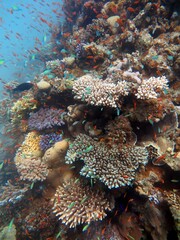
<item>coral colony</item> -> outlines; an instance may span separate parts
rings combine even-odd
[[[121,1],[86,1],[64,0],[62,6],[65,19],[64,23],[52,29],[51,49],[45,45],[35,54],[36,58],[44,61],[46,68],[33,79],[33,88],[18,94],[11,94],[11,98],[1,100],[1,121],[4,125],[0,167],[0,181],[3,189],[0,193],[0,236],[7,233],[7,229],[11,230],[18,239],[72,239],[88,240],[105,239],[129,239],[176,240],[180,234],[179,217],[180,194],[178,189],[180,165],[180,141],[178,124],[179,120],[180,84],[179,78],[180,61],[179,57],[180,29],[178,19],[179,1]],[[8,93],[18,83],[12,82],[4,86]]]

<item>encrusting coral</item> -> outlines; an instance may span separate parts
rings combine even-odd
[[[56,165],[61,163],[64,162],[64,158],[69,145],[68,141],[66,140],[61,140],[63,141],[59,141],[54,144],[51,148],[47,149],[42,159],[44,163],[45,163],[50,167],[54,168]]]
[[[105,192],[94,189],[87,185],[83,184],[82,180],[78,179],[71,179],[70,181],[62,183],[64,184],[58,187],[55,194],[54,198],[52,200],[54,204],[53,208],[55,213],[63,223],[67,225],[71,228],[73,228],[80,224],[85,224],[83,223],[89,224],[93,221],[97,221],[101,220],[107,216],[106,211],[111,211],[114,207],[113,201],[109,199],[105,196]]]
[[[78,160],[84,160],[84,165],[80,172],[81,175],[92,178],[98,179],[110,188],[118,188],[118,187],[131,185],[135,177],[136,172],[139,166],[148,162],[146,149],[144,147],[134,146],[133,147],[127,146],[122,146],[120,150],[116,147],[112,147],[110,150],[104,143],[97,142],[90,137],[83,134],[79,134],[78,136],[70,146],[65,157],[66,163],[71,164]]]

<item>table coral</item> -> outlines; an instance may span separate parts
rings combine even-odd
[[[80,224],[85,224],[83,223],[89,224],[93,221],[97,221],[101,220],[107,216],[106,211],[111,211],[114,207],[113,201],[106,196],[105,197],[105,192],[93,189],[87,185],[84,185],[80,179],[71,179],[71,181],[65,183],[57,188],[54,198],[52,200],[54,204],[54,212],[64,224],[70,226],[68,227],[73,228]]]
[[[71,145],[66,155],[65,160],[66,158],[66,163],[71,164],[78,160],[84,160],[84,165],[80,172],[81,175],[92,178],[98,179],[110,188],[118,188],[118,187],[131,185],[134,180],[136,172],[140,164],[147,164],[147,152],[145,148],[137,146],[132,147],[128,146],[122,146],[120,150],[116,147],[112,147],[110,150],[104,143],[99,143],[88,136],[83,134],[79,134],[79,135]]]

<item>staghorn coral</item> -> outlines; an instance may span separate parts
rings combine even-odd
[[[108,82],[103,81],[90,75],[84,75],[74,82],[73,87],[73,91],[75,94],[75,99],[82,99],[80,100],[85,101],[89,104],[98,106],[102,106],[117,107],[118,105],[119,99],[119,95],[124,96],[128,95],[128,87],[125,81],[119,82],[117,85],[112,82],[108,81]]]
[[[64,184],[58,187],[55,194],[54,198],[52,200],[54,204],[54,212],[64,224],[70,226],[68,227],[73,228],[80,224],[88,223],[89,225],[93,221],[97,221],[101,220],[106,217],[106,210],[111,211],[114,207],[113,201],[109,199],[105,196],[105,192],[93,189],[87,185],[84,185],[80,179],[71,179],[70,181],[62,183]]]
[[[34,113],[30,113],[30,116],[28,120],[28,125],[30,129],[35,129],[40,130],[47,129],[51,128],[55,126],[61,126],[64,124],[63,120],[63,116],[64,110],[60,109],[48,108],[41,108],[41,109]]]
[[[121,102],[123,97],[128,95],[131,93],[135,95],[137,99],[141,99],[145,100],[157,98],[159,95],[159,93],[168,88],[167,83],[168,81],[165,76],[156,78],[157,77],[152,77],[148,79],[141,80],[139,77],[139,72],[125,71],[124,72],[120,69],[122,65],[121,61],[117,66],[108,69],[110,73],[108,77],[104,80],[102,80],[89,74],[83,76],[79,78],[74,82],[73,87],[73,91],[75,94],[75,99],[80,99],[87,102],[87,103],[92,105],[101,106],[116,107],[121,106]]]
[[[135,147],[125,146],[118,150],[117,147],[113,147],[110,149],[103,143],[97,142],[90,137],[84,134],[80,134],[71,145],[65,157],[66,163],[71,164],[78,160],[84,160],[84,165],[80,172],[81,175],[92,178],[98,179],[110,188],[118,188],[118,187],[131,185],[134,180],[137,170],[141,164],[146,164],[148,160],[147,159],[147,152],[145,148],[136,146]]]

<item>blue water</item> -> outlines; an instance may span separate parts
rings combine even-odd
[[[44,62],[34,59],[33,55],[35,48],[39,49],[46,44],[50,43],[51,39],[51,34],[49,24],[53,27],[59,25],[63,20],[61,12],[61,1],[35,0],[10,0],[8,1],[4,0],[0,1],[0,94],[1,94],[3,85],[1,81],[8,82],[14,80],[21,82],[32,80],[35,75],[41,72],[44,67]],[[42,19],[47,20],[48,24],[42,21]]]

